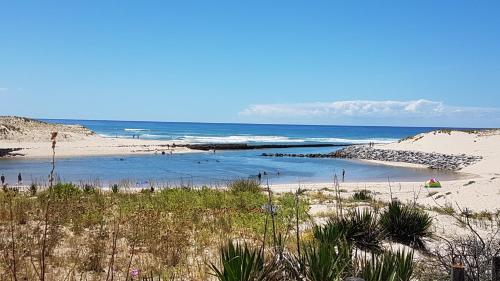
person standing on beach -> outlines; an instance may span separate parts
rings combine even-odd
[[[260,183],[261,182],[262,176],[262,174],[260,172],[260,170],[257,176]]]
[[[3,173],[0,178],[2,186],[4,186],[5,182],[5,177]]]
[[[344,182],[345,178],[345,169],[342,169],[342,182]]]
[[[20,172],[18,175],[18,185],[22,185],[22,176]]]

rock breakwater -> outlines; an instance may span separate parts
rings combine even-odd
[[[371,160],[395,162],[400,162],[424,165],[430,168],[443,170],[456,171],[478,162],[483,158],[480,156],[474,156],[462,154],[458,155],[453,155],[437,153],[429,153],[413,151],[397,150],[370,148],[366,146],[350,146],[331,153],[325,154],[287,154],[279,153],[271,154],[263,153],[262,156],[287,157],[300,157],[323,158],[339,158],[352,159]]]
[[[349,146],[346,144],[331,144],[327,143],[313,144],[258,144],[236,143],[209,143],[205,144],[180,144],[176,146],[186,147],[191,149],[207,151],[210,150],[247,150],[258,149],[281,148],[289,148],[312,147],[342,147]]]

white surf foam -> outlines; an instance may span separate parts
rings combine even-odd
[[[154,139],[159,140],[170,139],[170,137],[166,135],[149,134],[140,134],[139,136],[140,138],[149,139]]]
[[[195,136],[188,135],[180,138],[189,142],[198,143],[236,143],[259,142],[304,142],[304,140],[298,139],[291,139],[286,137],[278,136],[245,136],[241,135],[227,136]]]
[[[384,139],[356,139],[334,138],[304,138],[302,139],[285,137],[283,136],[260,136],[258,135],[254,136],[244,135],[222,136],[199,136],[187,135],[180,138],[182,140],[193,143],[249,143],[253,142],[264,143],[303,143],[307,142],[322,143],[337,143],[356,144],[360,144],[372,142],[379,143],[388,143],[396,141],[398,139],[392,139],[388,138]]]
[[[124,131],[140,132],[141,131],[149,131],[149,129],[137,128],[125,128]]]

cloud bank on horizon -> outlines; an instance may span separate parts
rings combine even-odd
[[[489,107],[455,106],[449,105],[442,102],[422,99],[405,101],[385,100],[381,101],[369,100],[352,100],[328,102],[294,103],[268,104],[258,104],[249,106],[238,114],[245,119],[261,121],[266,120],[274,122],[302,122],[306,123],[313,122],[327,124],[335,124],[340,122],[356,124],[360,121],[368,125],[395,125],[428,126],[457,126],[480,127],[500,127],[500,108]]]

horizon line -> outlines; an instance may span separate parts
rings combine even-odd
[[[170,121],[148,120],[131,120],[109,119],[92,119],[70,118],[50,118],[28,117],[29,118],[40,120],[60,120],[83,121],[93,121],[116,122],[138,122],[161,123],[176,123],[199,124],[218,124],[241,125],[261,125],[268,126],[272,125],[295,126],[314,126],[337,127],[373,127],[396,128],[422,128],[445,129],[500,129],[500,127],[469,127],[447,126],[419,126],[397,125],[357,125],[335,124],[304,124],[282,123],[264,123],[242,122],[211,122],[189,121]]]

